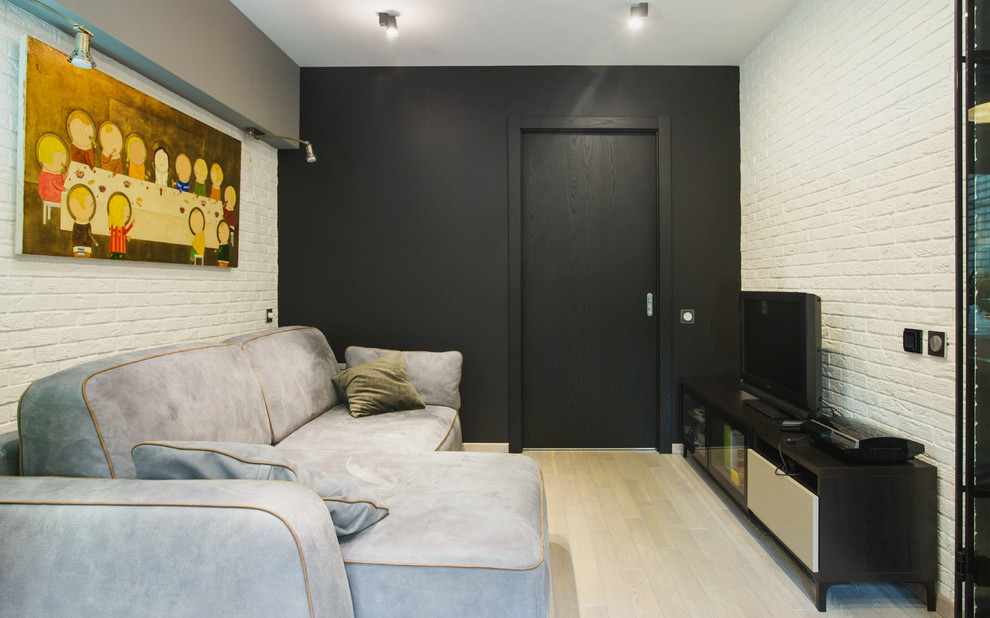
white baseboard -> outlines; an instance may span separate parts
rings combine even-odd
[[[509,453],[509,443],[463,443],[463,451],[482,452],[488,452]]]

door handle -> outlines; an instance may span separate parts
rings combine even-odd
[[[652,317],[654,312],[653,305],[653,294],[648,292],[647,297],[647,316]]]

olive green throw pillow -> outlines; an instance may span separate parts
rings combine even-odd
[[[426,407],[419,394],[408,380],[404,361],[400,352],[393,352],[375,360],[348,369],[331,378],[335,385],[344,393],[350,414],[354,417],[359,417],[402,410],[422,409]]]

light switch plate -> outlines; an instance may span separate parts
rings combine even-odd
[[[934,331],[928,331],[928,355],[941,357],[945,357],[945,353],[946,341],[944,332]]]

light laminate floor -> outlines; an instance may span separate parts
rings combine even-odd
[[[542,468],[547,496],[555,618],[582,617],[657,617],[818,616],[794,562],[712,488],[705,479],[683,456],[641,451],[526,451]],[[857,584],[832,587],[828,592],[828,617],[881,616],[885,617],[932,616],[908,587],[890,584]]]

